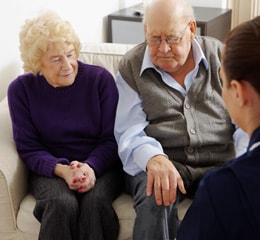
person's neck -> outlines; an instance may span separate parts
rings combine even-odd
[[[193,56],[193,51],[191,50],[186,61],[182,67],[177,71],[173,73],[170,73],[170,74],[185,90],[185,83],[184,83],[186,75],[195,68],[195,64]]]
[[[250,114],[250,112],[246,113],[247,117],[247,122],[246,120],[243,128],[245,132],[246,131],[249,137],[251,137],[253,133],[260,125],[260,112],[258,111],[256,111],[252,112],[252,110]],[[244,114],[243,114],[244,117],[246,115]]]

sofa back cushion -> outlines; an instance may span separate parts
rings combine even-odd
[[[86,63],[101,66],[105,68],[110,71],[113,76],[115,77],[118,70],[118,65],[121,58],[128,50],[134,46],[134,44],[130,44],[110,43],[84,43],[83,42],[81,52],[80,50],[79,60]]]

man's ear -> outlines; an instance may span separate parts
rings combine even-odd
[[[144,34],[146,38],[147,28],[147,24],[144,24]]]
[[[197,27],[196,21],[195,20],[191,20],[193,21],[190,21],[189,27],[192,34],[191,33],[193,39],[196,35]]]

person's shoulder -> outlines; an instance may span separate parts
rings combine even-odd
[[[18,82],[27,81],[31,81],[35,79],[36,79],[38,74],[35,74],[37,75],[27,72],[29,73],[24,73],[20,75],[19,75],[11,82]]]
[[[223,41],[222,43],[219,39],[209,36],[196,36],[196,40],[199,44],[203,50],[209,50],[213,51],[218,50],[222,50],[223,46]]]
[[[79,74],[86,72],[88,74],[99,74],[101,73],[107,75],[111,75],[112,77],[112,75],[109,70],[102,66],[98,65],[90,64],[79,61],[78,62],[78,70]]]
[[[36,85],[38,81],[37,76],[39,75],[35,75],[31,73],[25,73],[18,76],[13,80],[12,80],[8,86],[7,91],[8,101],[11,102],[11,100],[16,98],[19,96],[20,99],[24,98],[28,93],[29,92],[35,91],[35,83]]]
[[[80,71],[89,70],[94,70],[98,71],[99,70],[101,71],[105,69],[105,68],[99,65],[92,64],[83,62],[79,60],[78,61],[78,68]]]
[[[212,64],[215,66],[216,60],[220,65],[221,52],[222,54],[223,47],[223,43],[219,40],[213,37],[207,36],[196,36],[196,40],[200,46],[207,60],[211,62],[209,63]]]
[[[259,154],[253,157],[245,154],[235,159],[233,159],[228,162],[223,166],[217,169],[212,170],[206,173],[203,178],[203,185],[208,189],[214,189],[214,191],[210,190],[212,195],[224,194],[229,195],[233,195],[241,190],[241,186],[247,184],[253,183],[253,185],[256,185],[259,189],[260,185],[260,181],[254,182],[258,177],[260,173],[259,163],[258,160],[260,156],[260,152]]]
[[[198,35],[194,38],[201,44],[216,44],[223,45],[223,42],[216,38],[211,36],[202,36]]]
[[[13,80],[10,83],[8,87],[8,89],[19,88],[21,86],[25,84],[25,85],[32,81],[35,81],[33,80],[37,77],[34,74],[30,73],[25,73],[23,74],[22,74],[18,76]]]
[[[227,164],[217,169],[211,170],[204,175],[203,180],[204,184],[207,185],[208,189],[214,189],[214,194],[218,194],[219,192],[225,191],[225,187],[227,187],[227,191],[230,186],[227,185],[231,185],[235,184],[235,179],[232,168],[233,167],[229,167],[232,166],[235,160],[229,160],[231,161]]]
[[[142,43],[140,43],[136,45],[130,49],[124,54],[123,59],[137,57],[135,56],[140,56],[140,54],[143,55],[145,51],[146,45],[145,41],[144,43],[143,41]]]
[[[242,156],[233,160],[217,170],[213,170],[207,173],[203,178],[200,185],[200,192],[198,197],[201,198],[206,196],[202,194],[206,192],[210,200],[210,203],[223,227],[230,232],[230,234],[237,232],[237,227],[241,227],[240,234],[250,234],[254,237],[256,233],[252,223],[259,224],[259,218],[254,216],[259,216],[259,196],[260,192],[258,190],[260,185],[259,176],[259,166],[256,165],[252,166],[252,162],[248,162],[250,159],[246,156]],[[252,221],[248,221],[249,217]],[[252,229],[249,232],[248,229]],[[256,234],[259,234],[258,230]]]
[[[129,50],[124,54],[120,60],[118,68],[122,75],[122,71],[129,72],[131,68],[136,68],[136,66],[141,66],[145,52],[146,47],[146,43],[145,42],[138,44]]]
[[[229,165],[230,170],[237,176],[237,179],[240,183],[242,185],[246,188],[245,192],[246,191],[251,188],[256,189],[260,189],[260,183],[259,179],[260,171],[260,165],[259,161],[260,155],[260,151],[249,151],[242,155]],[[260,195],[260,190],[258,194]]]
[[[115,83],[115,79],[113,75],[109,70],[102,66],[98,65],[84,63],[80,61],[78,61],[78,77],[79,79],[83,79],[85,80],[80,82],[83,84],[90,83],[96,85],[98,82],[99,86],[110,86],[110,88],[114,88],[116,86]]]

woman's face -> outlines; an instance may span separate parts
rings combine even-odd
[[[55,44],[51,43],[48,47],[47,51],[43,54],[40,60],[41,62],[41,66],[40,73],[45,77],[49,84],[55,87],[62,87],[72,85],[75,80],[78,70],[78,65],[77,58],[73,44],[69,44],[62,48],[58,48]]]

